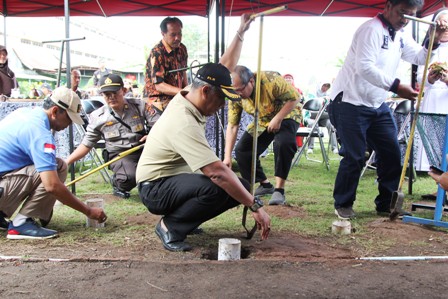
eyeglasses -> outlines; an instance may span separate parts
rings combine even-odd
[[[248,81],[247,83],[243,85],[243,86],[239,88],[235,88],[235,90],[237,93],[241,93],[247,86],[249,83]]]

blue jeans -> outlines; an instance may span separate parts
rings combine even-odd
[[[390,109],[384,102],[380,107],[376,109],[363,106],[357,106],[340,101],[337,97],[330,105],[330,119],[336,129],[342,143],[341,152],[343,158],[340,163],[333,194],[335,201],[334,208],[351,207],[356,199],[356,192],[361,172],[365,164],[365,153],[367,144],[376,152],[377,164],[378,186],[379,193],[375,199],[376,211],[389,211],[392,193],[398,189],[399,180],[401,172],[401,155],[397,138],[397,127]]]

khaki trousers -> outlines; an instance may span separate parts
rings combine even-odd
[[[19,207],[23,203],[22,207],[20,208],[19,213],[25,216],[33,218],[37,218],[45,220],[50,220],[50,217],[56,198],[45,190],[41,180],[40,175],[36,170],[33,164],[8,173],[0,179],[0,185],[4,190],[2,197],[0,199],[0,209],[9,219]],[[60,181],[64,183],[67,176],[67,164],[61,158],[56,158],[57,164],[57,171]]]

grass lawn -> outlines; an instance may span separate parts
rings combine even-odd
[[[331,235],[331,223],[337,219],[334,213],[332,193],[340,156],[330,153],[330,171],[326,170],[324,164],[307,160],[303,157],[298,165],[291,170],[286,187],[286,199],[292,210],[300,211],[297,217],[280,218],[271,213],[273,231],[286,231],[312,237],[323,237]],[[131,193],[131,198],[127,200],[118,200],[106,204],[105,209],[108,216],[107,226],[99,231],[85,228],[85,216],[65,206],[58,206],[51,224],[51,228],[65,232],[55,241],[61,244],[84,241],[85,240],[103,242],[113,245],[124,245],[129,236],[136,237],[140,234],[145,235],[152,233],[154,228],[144,224],[126,225],[129,217],[135,216],[147,213],[146,209],[140,201],[137,190],[133,189]],[[354,208],[358,216],[351,224],[356,229],[356,233],[361,236],[367,233],[363,228],[365,224],[378,218],[375,211],[374,200],[377,193],[377,188],[375,171],[368,169],[360,181]],[[204,224],[203,227],[209,231],[219,234],[228,232],[243,231],[241,224],[242,208],[235,208]],[[105,183],[98,172],[75,184],[77,196],[83,199],[88,195],[95,194],[101,195],[111,193],[111,186]],[[410,209],[411,202],[420,200],[420,195],[436,191],[436,185],[426,173],[420,173],[413,185],[413,195],[407,194],[408,189],[406,184],[403,189],[405,193],[405,208]],[[262,159],[262,164],[269,178],[273,181],[273,154]],[[432,213],[428,211],[418,211],[419,217],[432,218]],[[317,159],[322,158],[319,150],[315,149],[314,154],[310,156]],[[263,199],[266,205],[270,197],[266,196]]]

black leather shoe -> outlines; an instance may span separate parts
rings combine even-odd
[[[0,211],[0,230],[6,230],[4,231],[8,230],[9,223],[10,222],[5,219],[6,215],[4,213]]]
[[[113,189],[113,195],[116,196],[126,199],[130,197],[130,193],[127,191],[121,190],[115,187]]]
[[[155,231],[158,236],[162,242],[163,245],[165,249],[176,252],[181,251],[189,251],[193,248],[190,245],[182,240],[176,240],[176,238],[168,231],[165,232],[161,226],[161,222],[160,220],[156,227]]]

